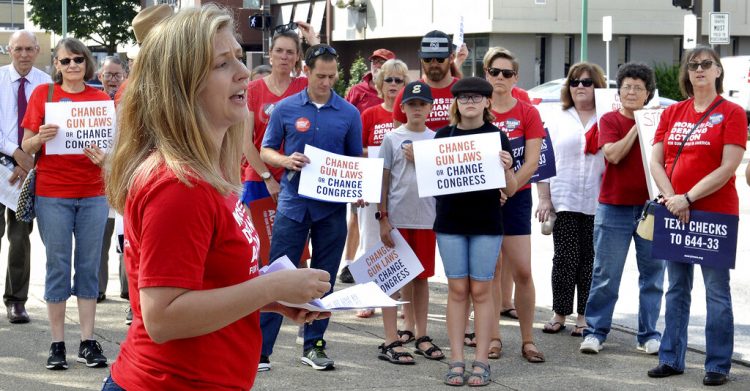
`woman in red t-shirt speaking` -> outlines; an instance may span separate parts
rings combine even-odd
[[[98,342],[93,339],[100,258],[108,208],[104,193],[101,169],[104,155],[99,148],[84,148],[82,154],[48,154],[46,144],[58,134],[59,125],[45,122],[45,103],[50,102],[77,102],[109,100],[109,96],[103,92],[86,85],[84,81],[93,78],[96,64],[87,47],[77,39],[67,38],[59,42],[54,51],[54,84],[41,84],[32,92],[22,124],[24,129],[23,150],[29,154],[38,153],[35,207],[40,233],[46,252],[45,300],[47,304],[52,340],[46,367],[53,370],[68,368],[64,338],[64,325],[67,299],[72,295],[77,296],[81,336],[77,359],[90,367],[106,366],[107,361]],[[71,288],[72,263],[76,266]],[[75,256],[72,260],[73,245],[75,237]]]
[[[738,195],[735,186],[735,172],[741,162],[747,140],[747,120],[744,110],[739,106],[721,98],[724,70],[717,54],[712,48],[701,46],[685,54],[680,70],[680,90],[690,98],[671,106],[663,112],[655,135],[650,169],[668,210],[685,224],[690,220],[690,209],[736,215],[739,211]],[[734,332],[729,269],[709,267],[701,265],[706,295],[706,352],[704,385],[720,385],[725,383],[731,366]],[[647,372],[650,377],[665,377],[684,373],[694,265],[680,262],[666,262],[669,287],[666,296],[665,328],[659,351],[659,365]],[[683,138],[695,127],[690,137],[683,145]],[[710,108],[714,108],[704,120],[700,121]],[[676,153],[684,145],[678,158]]]
[[[251,389],[260,357],[261,337],[258,310],[279,312],[300,322],[316,320],[322,314],[281,306],[277,301],[299,303],[320,297],[330,289],[328,272],[315,269],[280,271],[259,276],[259,238],[237,195],[240,189],[239,169],[243,131],[248,112],[246,97],[249,73],[242,61],[242,48],[236,40],[231,14],[213,5],[184,9],[157,25],[144,41],[120,107],[119,130],[106,179],[108,200],[115,209],[124,213],[125,237],[124,251],[134,319],[104,389],[119,390]]]

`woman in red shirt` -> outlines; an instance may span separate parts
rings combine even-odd
[[[103,389],[114,390],[201,390],[250,389],[254,381],[260,355],[261,337],[258,310],[277,311],[299,322],[316,320],[321,314],[282,306],[277,301],[299,303],[320,297],[330,289],[328,272],[315,269],[280,271],[259,276],[258,261],[259,239],[238,195],[240,187],[239,169],[244,123],[248,113],[246,95],[249,73],[242,61],[243,50],[236,40],[231,14],[213,5],[184,9],[160,23],[144,41],[120,109],[120,126],[107,178],[107,192],[111,205],[125,216],[125,257],[134,319]]]
[[[39,85],[31,95],[22,125],[25,130],[22,146],[25,153],[38,153],[35,208],[40,232],[46,252],[45,300],[47,304],[52,340],[46,367],[53,370],[68,368],[64,338],[64,324],[67,299],[72,295],[77,296],[81,336],[77,359],[90,367],[105,367],[107,361],[98,342],[93,339],[100,258],[108,208],[104,194],[101,167],[105,155],[97,148],[84,148],[82,154],[49,155],[45,144],[57,136],[59,124],[45,123],[45,106],[47,102],[77,102],[110,100],[108,95],[84,83],[94,76],[96,64],[87,47],[77,39],[67,38],[59,42],[54,51],[54,83]],[[75,237],[75,258],[71,259],[72,250]],[[72,260],[75,266],[71,288]]]

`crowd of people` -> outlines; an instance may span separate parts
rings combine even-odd
[[[660,358],[648,376],[657,378],[683,374],[694,265],[652,258],[650,243],[634,232],[649,195],[634,115],[655,96],[654,70],[640,62],[621,65],[616,79],[621,108],[597,118],[594,89],[607,86],[600,66],[586,62],[571,65],[561,91],[561,108],[541,115],[517,84],[522,65],[508,49],[492,46],[483,57],[484,77],[462,77],[459,71],[468,51],[439,30],[423,35],[418,49],[422,79],[410,81],[408,67],[391,49],[377,49],[369,56],[370,72],[342,98],[333,91],[340,59],[335,47],[320,43],[313,26],[297,21],[300,34],[289,28],[277,28],[270,42],[269,65],[247,70],[230,13],[213,5],[175,12],[167,5],[145,8],[132,23],[140,49],[128,65],[115,55],[97,65],[88,48],[75,38],[63,38],[54,49],[52,78],[32,66],[40,49],[33,34],[21,30],[10,37],[11,65],[0,68],[0,162],[10,173],[9,185],[18,186],[35,167],[36,181],[34,208],[46,255],[45,293],[51,338],[47,369],[68,369],[64,336],[66,301],[76,295],[80,329],[77,360],[90,367],[107,367],[107,358],[94,336],[97,301],[106,299],[109,247],[116,225],[110,208],[125,217],[120,243],[120,296],[130,300],[128,333],[103,389],[251,388],[258,371],[268,371],[284,316],[300,324],[301,362],[317,370],[334,370],[336,362],[327,354],[325,334],[331,314],[285,306],[278,302],[303,303],[332,293],[342,258],[348,263],[380,241],[391,248],[398,233],[414,251],[425,270],[393,296],[407,302],[401,309],[383,308],[384,339],[376,357],[396,365],[414,365],[416,354],[431,360],[450,359],[444,384],[482,386],[491,383],[491,360],[499,359],[503,351],[499,317],[518,318],[522,343],[517,349],[528,363],[547,361],[534,339],[535,287],[531,270],[532,177],[538,169],[543,141],[548,136],[555,153],[556,175],[537,182],[538,202],[533,218],[553,225],[552,316],[543,333],[562,333],[575,306],[576,319],[570,334],[581,338],[580,353],[599,354],[607,338],[630,243],[634,241],[639,273],[639,313],[635,349]],[[650,166],[663,205],[682,222],[688,222],[691,210],[739,215],[734,178],[747,141],[747,120],[742,108],[721,98],[723,69],[715,50],[701,46],[683,55],[679,84],[687,99],[665,109],[656,132]],[[503,188],[418,198],[413,141],[496,133],[501,143],[497,162],[506,181]],[[350,157],[380,157],[384,162],[380,203],[332,203],[299,196],[300,170],[311,161],[304,153],[305,144]],[[119,112],[114,147],[106,152],[92,145],[73,155],[47,154],[46,147],[61,127],[45,120],[46,103],[113,100]],[[734,335],[728,269],[701,266],[707,300],[705,385],[725,384],[730,369]],[[24,305],[28,297],[31,223],[19,221],[12,210],[0,204],[0,233],[8,228],[10,247],[4,299],[11,324],[31,321]],[[446,324],[450,353],[446,355],[428,333],[429,278],[434,275],[438,250],[448,282]],[[270,197],[277,205],[268,259],[260,259],[260,239],[248,213],[253,201]],[[260,275],[259,268],[284,256],[301,263],[298,269]],[[685,144],[685,124],[698,128],[702,143]],[[665,330],[656,330],[663,295],[666,299]],[[465,347],[475,350],[469,369],[464,361]],[[103,92],[85,83],[95,76],[102,82]],[[351,272],[344,266],[339,279],[351,284]],[[356,316],[370,318],[375,309],[361,309]],[[669,285],[664,295],[665,268]]]

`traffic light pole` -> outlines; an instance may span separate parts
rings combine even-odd
[[[702,0],[694,0],[692,12],[696,17],[697,21],[696,39],[696,44],[703,44],[707,43],[703,40],[702,33]]]

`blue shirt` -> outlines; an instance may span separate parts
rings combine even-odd
[[[278,150],[283,144],[283,153],[288,156],[296,152],[303,153],[306,144],[334,153],[349,156],[358,157],[362,156],[362,126],[359,112],[356,108],[332,91],[328,102],[319,108],[310,100],[306,89],[280,101],[272,112],[261,146]],[[298,191],[300,175],[297,171],[290,182],[288,174],[282,177],[277,212],[297,222],[302,222],[308,212],[312,221],[319,221],[341,208],[345,208],[345,204],[314,200],[299,196]]]

